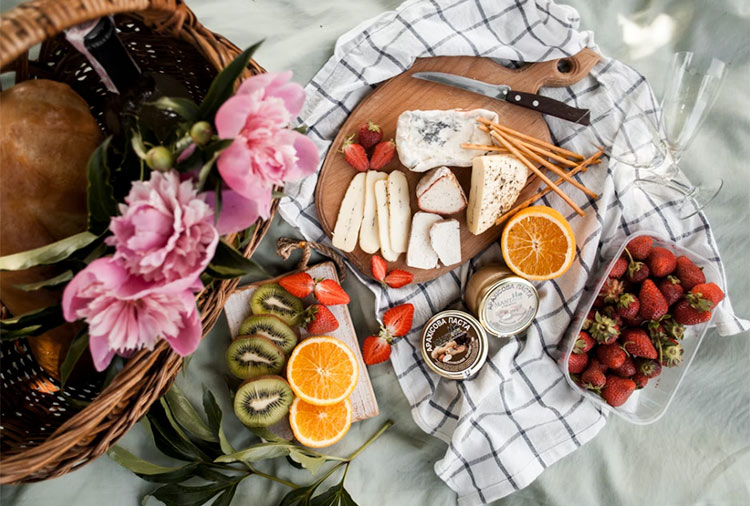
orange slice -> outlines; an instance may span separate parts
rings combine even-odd
[[[567,220],[557,210],[544,206],[534,206],[522,210],[510,218],[503,231],[501,239],[501,247],[504,260],[508,267],[519,276],[532,280],[545,280],[555,278],[565,273],[571,265],[575,257],[575,237]]]
[[[287,365],[287,378],[290,386],[297,397],[310,404],[318,406],[325,406],[339,403],[349,396],[355,387],[358,379],[358,365],[354,354],[348,346],[339,340],[328,336],[306,338],[297,345],[290,356]]]
[[[291,406],[289,414],[289,422],[295,437],[302,445],[315,448],[327,447],[339,441],[350,428],[352,421],[352,405],[348,398],[341,402],[328,406],[315,406],[297,398]]]

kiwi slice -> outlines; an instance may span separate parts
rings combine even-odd
[[[293,349],[298,342],[298,338],[295,332],[286,323],[276,316],[270,315],[253,315],[244,320],[239,330],[240,336],[258,335],[269,339],[278,346],[288,355]]]
[[[260,336],[241,336],[232,342],[225,353],[230,372],[235,376],[242,379],[248,379],[266,375],[279,373],[283,368],[285,360],[285,354],[283,350],[268,338]]]
[[[270,375],[248,380],[241,385],[235,394],[234,403],[234,410],[237,417],[243,424],[249,427],[268,427],[278,422],[287,414],[294,399],[294,394],[286,381],[280,376]]]
[[[250,302],[252,312],[257,315],[264,314],[269,314],[277,316],[289,325],[296,325],[304,308],[302,300],[294,296],[288,292],[281,286],[275,283],[270,283],[261,286],[256,290],[251,297]]]

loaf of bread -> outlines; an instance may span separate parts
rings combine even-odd
[[[3,256],[43,246],[86,230],[86,194],[87,186],[86,167],[90,156],[102,139],[100,130],[85,101],[66,84],[41,79],[22,82],[0,94],[0,255]],[[23,271],[0,273],[0,299],[12,314],[17,315],[58,303],[62,292],[43,289],[31,292],[22,291],[14,285],[37,282],[61,273],[53,267],[37,267]],[[77,329],[76,325],[66,324],[43,335],[29,339],[29,344],[39,364],[54,377],[59,377],[59,366]]]

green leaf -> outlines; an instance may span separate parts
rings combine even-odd
[[[195,472],[198,467],[198,463],[191,463],[167,472],[151,474],[136,473],[140,478],[146,481],[160,483],[178,483],[186,480],[194,476]]]
[[[226,455],[237,452],[230,443],[221,425],[222,417],[222,413],[213,394],[204,385],[203,402],[204,410],[208,420],[209,425],[215,432],[217,434],[222,452]]]
[[[351,497],[347,490],[343,486],[343,478],[340,483],[332,487],[325,492],[312,499],[311,506],[357,506],[357,504]]]
[[[56,305],[37,310],[15,317],[3,320],[0,320],[0,338],[3,340],[14,340],[23,337],[34,336],[39,335],[47,331],[60,325],[64,322],[60,305]]]
[[[199,172],[199,176],[197,184],[197,191],[202,190],[213,166],[216,161],[220,155],[222,151],[215,151],[211,156],[202,166]]]
[[[229,279],[251,274],[259,280],[271,277],[269,273],[258,264],[250,259],[246,258],[236,249],[225,241],[221,240],[218,244],[214,255],[207,269],[208,273],[217,278],[222,279]]]
[[[201,119],[213,121],[215,114],[218,109],[234,92],[234,83],[248,65],[253,54],[263,41],[261,41],[247,49],[240,54],[219,73],[213,81],[204,99],[199,107],[198,116]]]
[[[257,462],[262,460],[275,458],[289,455],[291,448],[295,447],[294,443],[284,442],[286,443],[269,442],[257,444],[231,454],[218,457],[215,461],[223,463],[240,462],[250,463]]]
[[[229,488],[224,490],[221,495],[220,494],[212,504],[212,506],[229,506],[233,498],[237,488],[237,483]]]
[[[187,486],[176,484],[171,484],[165,485],[152,492],[152,496],[169,506],[173,505],[178,506],[198,506],[205,503],[220,492],[229,487],[223,483],[221,484],[211,484],[200,486]]]
[[[0,257],[0,271],[14,271],[27,269],[39,265],[46,265],[55,263],[65,259],[75,252],[85,247],[97,239],[97,235],[87,231],[88,232],[82,232],[42,247],[6,256]]]
[[[279,506],[310,506],[311,502],[311,498],[320,482],[317,482],[307,487],[302,487],[294,489],[285,496],[279,504]]]
[[[114,196],[114,190],[110,182],[110,171],[107,161],[107,152],[112,136],[100,144],[91,156],[88,163],[88,189],[87,193],[88,209],[88,230],[98,235],[107,230],[111,217],[117,214],[117,202]]]
[[[141,459],[119,445],[114,445],[106,452],[111,458],[120,465],[139,475],[156,475],[164,473],[170,473],[183,468],[173,468],[157,465]]]
[[[134,129],[132,132],[131,142],[131,146],[136,155],[142,160],[146,160],[147,156],[147,149],[143,141],[142,135],[139,130]]]
[[[218,438],[198,414],[188,399],[175,383],[174,383],[170,389],[164,397],[169,407],[177,422],[192,435],[205,441],[214,442],[218,442]]]
[[[33,283],[15,285],[15,287],[25,291],[34,291],[43,288],[56,288],[73,278],[73,272],[70,270],[66,270],[60,274],[51,278],[41,281]]]
[[[222,184],[222,180],[218,177],[215,184],[215,208],[214,210],[215,224],[218,223],[219,218],[222,208],[222,190],[221,192]]]
[[[161,403],[154,403],[148,413],[148,417],[152,431],[154,442],[159,450],[166,455],[184,461],[193,462],[197,456],[196,447],[183,439],[174,429],[167,417],[166,412]]]
[[[84,352],[88,348],[89,342],[89,335],[86,328],[84,328],[75,336],[69,347],[66,355],[60,367],[61,384],[65,385],[70,374]]]
[[[292,448],[289,452],[289,458],[296,462],[313,474],[317,473],[321,466],[326,463],[327,459],[322,456],[311,456],[304,452],[304,450],[297,448]]]
[[[146,103],[159,109],[175,113],[183,119],[192,123],[198,118],[198,107],[196,103],[190,99],[178,97],[160,97],[157,101]]]
[[[276,442],[288,443],[291,442],[277,435],[266,428],[258,427],[253,428],[247,428],[257,436],[267,441]]]
[[[304,135],[306,135],[308,131],[308,127],[304,125],[302,125],[300,126],[292,129],[295,131]]]
[[[285,197],[287,195],[282,191],[281,191],[276,190],[272,191],[272,197],[273,199],[277,199]]]

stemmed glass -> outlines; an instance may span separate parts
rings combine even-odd
[[[648,114],[633,103],[636,114],[626,114],[622,121],[630,123],[627,135],[624,128],[620,128],[612,145],[611,158],[640,169],[636,184],[650,193],[662,194],[665,189],[677,191],[683,196],[680,211],[681,218],[687,218],[694,215],[714,199],[723,186],[723,180],[718,178],[697,186],[678,176],[679,172],[678,162],[702,125],[718,95],[726,70],[726,65],[716,58],[704,59],[691,52],[679,52],[674,55],[668,76],[668,81],[662,101],[662,112],[661,121],[652,114]]]

